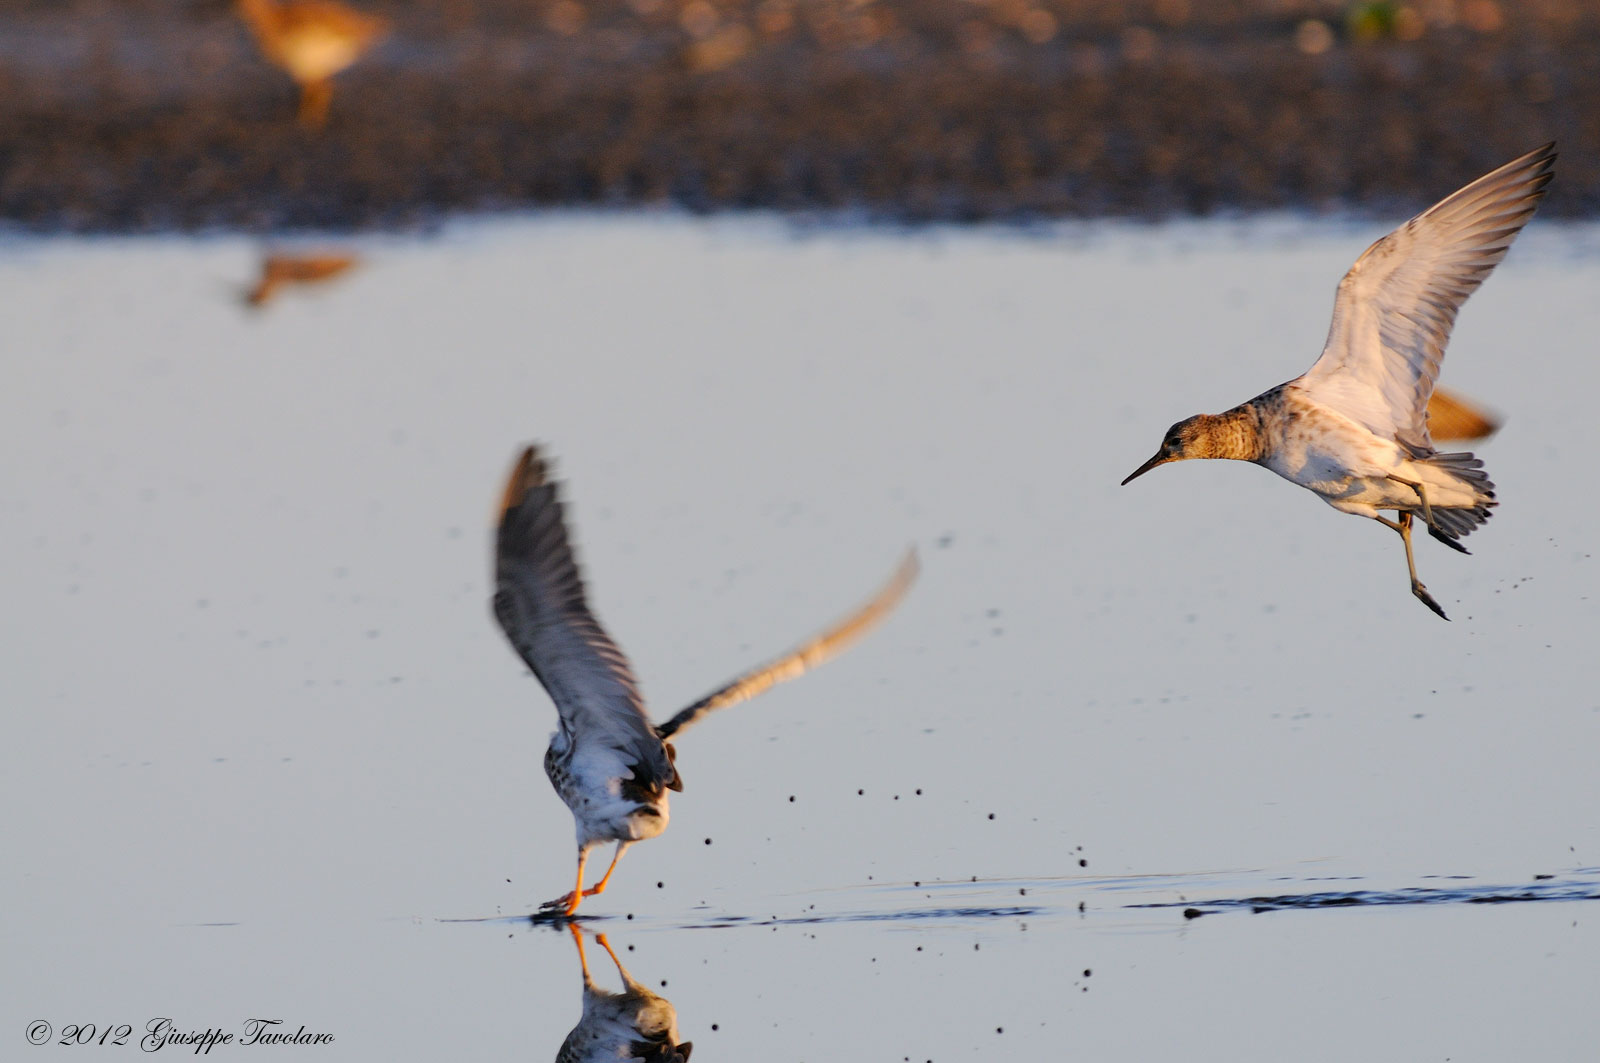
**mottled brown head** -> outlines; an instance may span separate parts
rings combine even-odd
[[[1123,481],[1124,485],[1153,468],[1174,461],[1199,458],[1256,461],[1266,452],[1266,442],[1262,439],[1260,413],[1255,404],[1261,400],[1252,401],[1218,415],[1200,414],[1174,424],[1169,430],[1160,449],[1153,457]]]
[[[1206,422],[1219,420],[1211,415],[1201,414],[1176,423],[1170,427],[1157,453],[1122,481],[1123,486],[1156,467],[1171,462],[1193,458],[1210,457],[1215,456],[1207,452],[1209,431]]]

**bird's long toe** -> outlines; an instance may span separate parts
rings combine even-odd
[[[570,892],[562,897],[542,904],[539,909],[540,913],[570,915],[578,909],[583,896],[575,892]]]
[[[1412,580],[1412,591],[1415,596],[1442,619],[1449,620],[1449,618],[1440,606],[1429,593],[1424,585],[1420,581]]]

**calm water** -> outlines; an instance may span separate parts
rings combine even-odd
[[[1422,540],[1418,570],[1455,622],[1441,623],[1410,596],[1396,537],[1244,464],[1191,462],[1118,488],[1178,417],[1226,408],[1304,370],[1321,346],[1336,280],[1383,226],[1276,221],[1014,231],[794,230],[777,221],[575,216],[461,225],[432,238],[365,240],[361,271],[252,315],[237,302],[259,248],[237,238],[0,242],[0,446],[0,645],[8,734],[0,758],[4,1058],[61,1054],[26,1044],[29,1021],[132,1025],[127,1055],[151,1018],[238,1034],[252,1017],[335,1036],[333,1045],[277,1048],[294,1059],[551,1059],[583,1009],[572,937],[517,917],[569,888],[573,828],[539,764],[555,714],[504,643],[487,610],[487,522],[514,449],[538,438],[559,457],[597,610],[632,658],[659,717],[813,631],[874,588],[908,542],[923,550],[923,580],[892,622],[826,669],[715,718],[679,743],[685,781],[668,834],[628,853],[609,892],[584,906],[635,979],[671,1001],[696,1060],[1481,1060],[1585,1058],[1600,1031],[1600,828],[1596,451],[1600,230],[1536,223],[1462,316],[1443,379],[1510,418],[1483,453],[1504,504],[1464,557]],[[591,937],[588,963],[603,987],[621,983]]]

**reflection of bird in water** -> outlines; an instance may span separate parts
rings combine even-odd
[[[624,990],[616,994],[597,987],[587,966],[582,933],[574,923],[569,927],[577,948],[583,979],[583,1011],[580,1021],[562,1042],[555,1063],[612,1063],[628,1059],[640,1063],[688,1063],[692,1050],[692,1042],[679,1043],[675,1010],[669,1002],[633,980],[612,949],[603,933],[594,938],[610,957],[623,981]]]
[[[309,128],[319,128],[324,124],[332,95],[332,77],[356,62],[388,31],[388,20],[347,7],[333,0],[238,0],[239,9],[268,59],[288,73],[302,88],[298,119]]]
[[[294,254],[274,252],[263,255],[259,280],[244,297],[250,305],[258,307],[265,305],[282,285],[289,284],[312,284],[325,281],[345,273],[360,261],[356,255],[344,253]]]
[[[1435,443],[1451,441],[1476,441],[1494,434],[1502,426],[1499,419],[1472,403],[1464,397],[1441,387],[1436,387],[1428,402],[1427,419],[1429,434]]]
[[[1373,244],[1346,274],[1338,288],[1331,327],[1321,358],[1303,375],[1220,415],[1197,415],[1172,426],[1157,454],[1124,480],[1124,484],[1159,465],[1188,458],[1230,458],[1255,462],[1314,492],[1340,511],[1372,518],[1397,531],[1404,541],[1413,594],[1442,618],[1445,614],[1415,575],[1410,526],[1419,513],[1433,538],[1466,553],[1457,541],[1488,519],[1495,500],[1493,485],[1471,453],[1438,453],[1430,436],[1427,409],[1458,309],[1500,260],[1536,208],[1552,175],[1554,144],[1547,144],[1467,185]],[[1379,515],[1380,509],[1398,510],[1398,522]]]
[[[559,724],[545,757],[546,773],[576,820],[578,851],[576,886],[572,892],[543,906],[545,911],[570,916],[585,897],[603,892],[622,854],[631,843],[661,834],[668,822],[667,790],[682,790],[670,738],[713,710],[744,701],[829,659],[881,620],[896,606],[914,580],[918,567],[914,552],[908,554],[889,583],[859,610],[800,648],[729,683],[657,726],[650,724],[629,663],[589,610],[583,583],[568,540],[558,488],[536,447],[523,452],[505,488],[497,545],[494,612],[513,647],[541,681],[558,709]],[[592,846],[607,841],[617,841],[616,853],[604,877],[593,888],[583,889],[585,861]]]

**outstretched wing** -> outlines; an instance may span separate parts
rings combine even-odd
[[[1502,426],[1499,418],[1460,395],[1443,387],[1436,387],[1428,402],[1428,424],[1430,434],[1434,443],[1475,441],[1494,434]]]
[[[743,675],[684,709],[656,729],[663,740],[688,727],[710,712],[752,698],[779,683],[794,679],[837,654],[883,620],[899,603],[915,580],[920,568],[916,553],[914,549],[908,551],[888,583],[860,608],[813,639],[785,655]]]
[[[1534,212],[1551,178],[1556,153],[1552,142],[1467,185],[1373,244],[1357,261],[1339,284],[1329,336],[1320,359],[1296,382],[1318,402],[1339,411],[1375,433],[1414,449],[1431,450],[1425,412],[1459,308],[1504,256],[1511,243]]]
[[[572,744],[601,743],[623,753],[635,772],[634,784],[648,788],[674,785],[677,777],[662,742],[650,725],[627,660],[587,607],[583,582],[568,539],[558,487],[536,447],[528,447],[513,470],[505,490],[497,542],[494,614],[512,645],[542,683],[558,709],[562,730]]]

